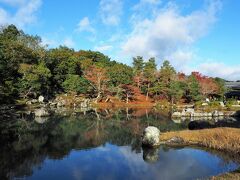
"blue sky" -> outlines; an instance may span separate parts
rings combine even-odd
[[[219,76],[231,80],[235,80],[240,79],[240,11],[240,1],[236,0],[196,0],[192,1],[186,0],[100,0],[72,0],[66,1],[48,0],[0,0],[0,25],[10,24],[13,23],[26,32],[30,34],[36,34],[42,37],[43,44],[47,44],[51,47],[56,47],[60,45],[65,45],[75,49],[96,50],[108,55],[113,59],[131,65],[131,57],[138,55],[142,56],[146,59],[155,56],[159,67],[164,59],[169,59],[176,69],[183,72],[188,73],[192,71],[199,71],[206,75],[213,76]]]

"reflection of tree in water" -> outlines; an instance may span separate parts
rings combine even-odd
[[[0,179],[19,177],[26,175],[31,175],[33,167],[39,167],[45,158],[60,159],[69,154],[72,149],[86,149],[100,146],[108,142],[120,146],[131,146],[132,150],[137,153],[141,153],[141,145],[140,138],[143,129],[150,124],[161,128],[159,129],[184,128],[181,126],[177,126],[164,116],[154,114],[151,112],[144,110],[142,115],[139,110],[128,109],[127,111],[123,110],[102,110],[104,111],[95,110],[89,111],[85,116],[81,113],[77,113],[73,116],[65,117],[57,115],[46,120],[38,119],[38,123],[32,120],[1,120],[0,127]]]

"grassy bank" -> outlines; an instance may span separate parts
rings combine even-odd
[[[162,141],[166,141],[174,137],[179,137],[183,139],[184,143],[184,144],[191,145],[195,145],[214,149],[229,152],[236,154],[240,154],[240,129],[232,128],[215,128],[213,129],[196,130],[192,131],[188,130],[173,132],[168,132],[161,134],[160,139]]]
[[[240,169],[229,173],[226,173],[222,175],[216,176],[211,178],[211,180],[240,180]]]
[[[166,142],[172,138],[175,137],[179,137],[183,140],[182,144],[187,145],[195,145],[199,146],[213,149],[218,150],[229,153],[233,155],[240,155],[240,129],[234,128],[215,128],[213,129],[196,130],[192,131],[188,130],[172,132],[168,132],[161,134],[160,139],[162,142]],[[238,169],[238,170],[210,178],[210,179],[217,180],[228,180],[232,179],[236,180],[240,180],[240,169]]]

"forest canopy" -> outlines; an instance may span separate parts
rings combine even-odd
[[[193,72],[188,76],[181,72],[176,71],[169,61],[165,60],[158,70],[156,62],[154,57],[147,60],[139,56],[133,58],[132,66],[113,61],[107,56],[99,52],[82,50],[78,51],[61,45],[57,48],[50,49],[42,45],[40,37],[27,34],[13,25],[1,28],[0,35],[0,103],[13,103],[17,99],[22,99],[37,98],[40,94],[50,99],[61,93],[74,93],[86,97],[100,100],[110,96],[115,97],[122,101],[131,100],[137,100],[137,97],[144,97],[146,101],[149,100],[156,101],[162,99],[174,102],[181,100],[189,102],[197,101],[207,97],[223,98],[225,91],[224,84],[224,80],[220,78],[214,78],[205,76],[198,72]]]

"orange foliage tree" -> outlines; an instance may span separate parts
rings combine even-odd
[[[84,75],[86,79],[90,81],[92,86],[97,93],[96,101],[98,101],[101,97],[101,96],[106,88],[106,82],[109,80],[107,76],[106,69],[102,68],[103,67],[98,67],[94,65],[91,65],[93,66],[89,66],[84,72]]]
[[[198,72],[192,72],[192,75],[196,78],[200,85],[200,91],[202,95],[206,97],[209,96],[215,95],[218,94],[219,90],[219,87],[215,80],[212,78],[205,76]]]

